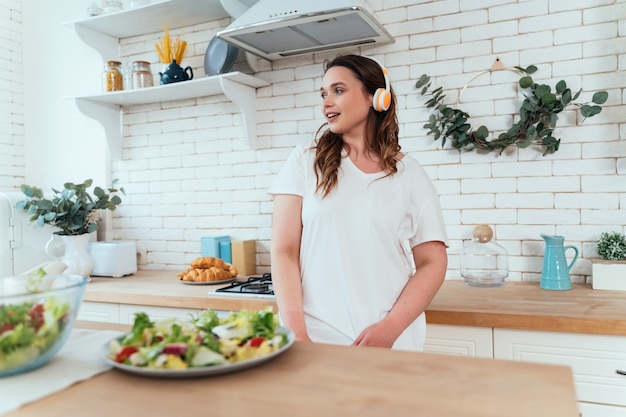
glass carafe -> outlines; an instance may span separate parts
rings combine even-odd
[[[466,284],[473,286],[488,287],[501,286],[508,275],[508,255],[506,250],[493,240],[493,231],[489,225],[482,224],[475,227],[473,234],[472,240],[465,245],[460,254],[460,270]]]

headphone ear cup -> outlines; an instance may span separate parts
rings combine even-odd
[[[387,111],[391,104],[391,94],[384,88],[378,88],[375,92],[373,96],[373,107],[376,111],[380,112]]]

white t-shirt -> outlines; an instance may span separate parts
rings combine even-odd
[[[303,289],[303,306],[308,334],[313,341],[347,345],[352,343],[364,328],[384,318],[393,306],[414,270],[411,248],[426,241],[441,241],[448,244],[437,193],[425,171],[415,159],[405,156],[398,164],[398,173],[383,179],[384,173],[367,174],[357,168],[347,156],[345,151],[338,174],[338,187],[322,200],[315,192],[316,178],[313,166],[315,150],[308,147],[297,146],[287,160],[269,190],[270,194],[291,194],[303,197],[302,208],[302,235],[300,253],[301,276]],[[394,349],[422,350],[425,336],[425,317],[423,313],[395,342]]]

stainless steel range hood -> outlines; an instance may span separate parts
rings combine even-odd
[[[260,0],[238,17],[226,28],[217,34],[218,37],[244,50],[266,59],[271,60],[320,51],[363,45],[391,43],[395,41],[366,7],[365,0]]]

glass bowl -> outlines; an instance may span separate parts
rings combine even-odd
[[[0,277],[0,378],[33,370],[47,363],[63,347],[71,332],[89,279],[76,275],[47,275],[43,272],[34,275],[24,276]]]

